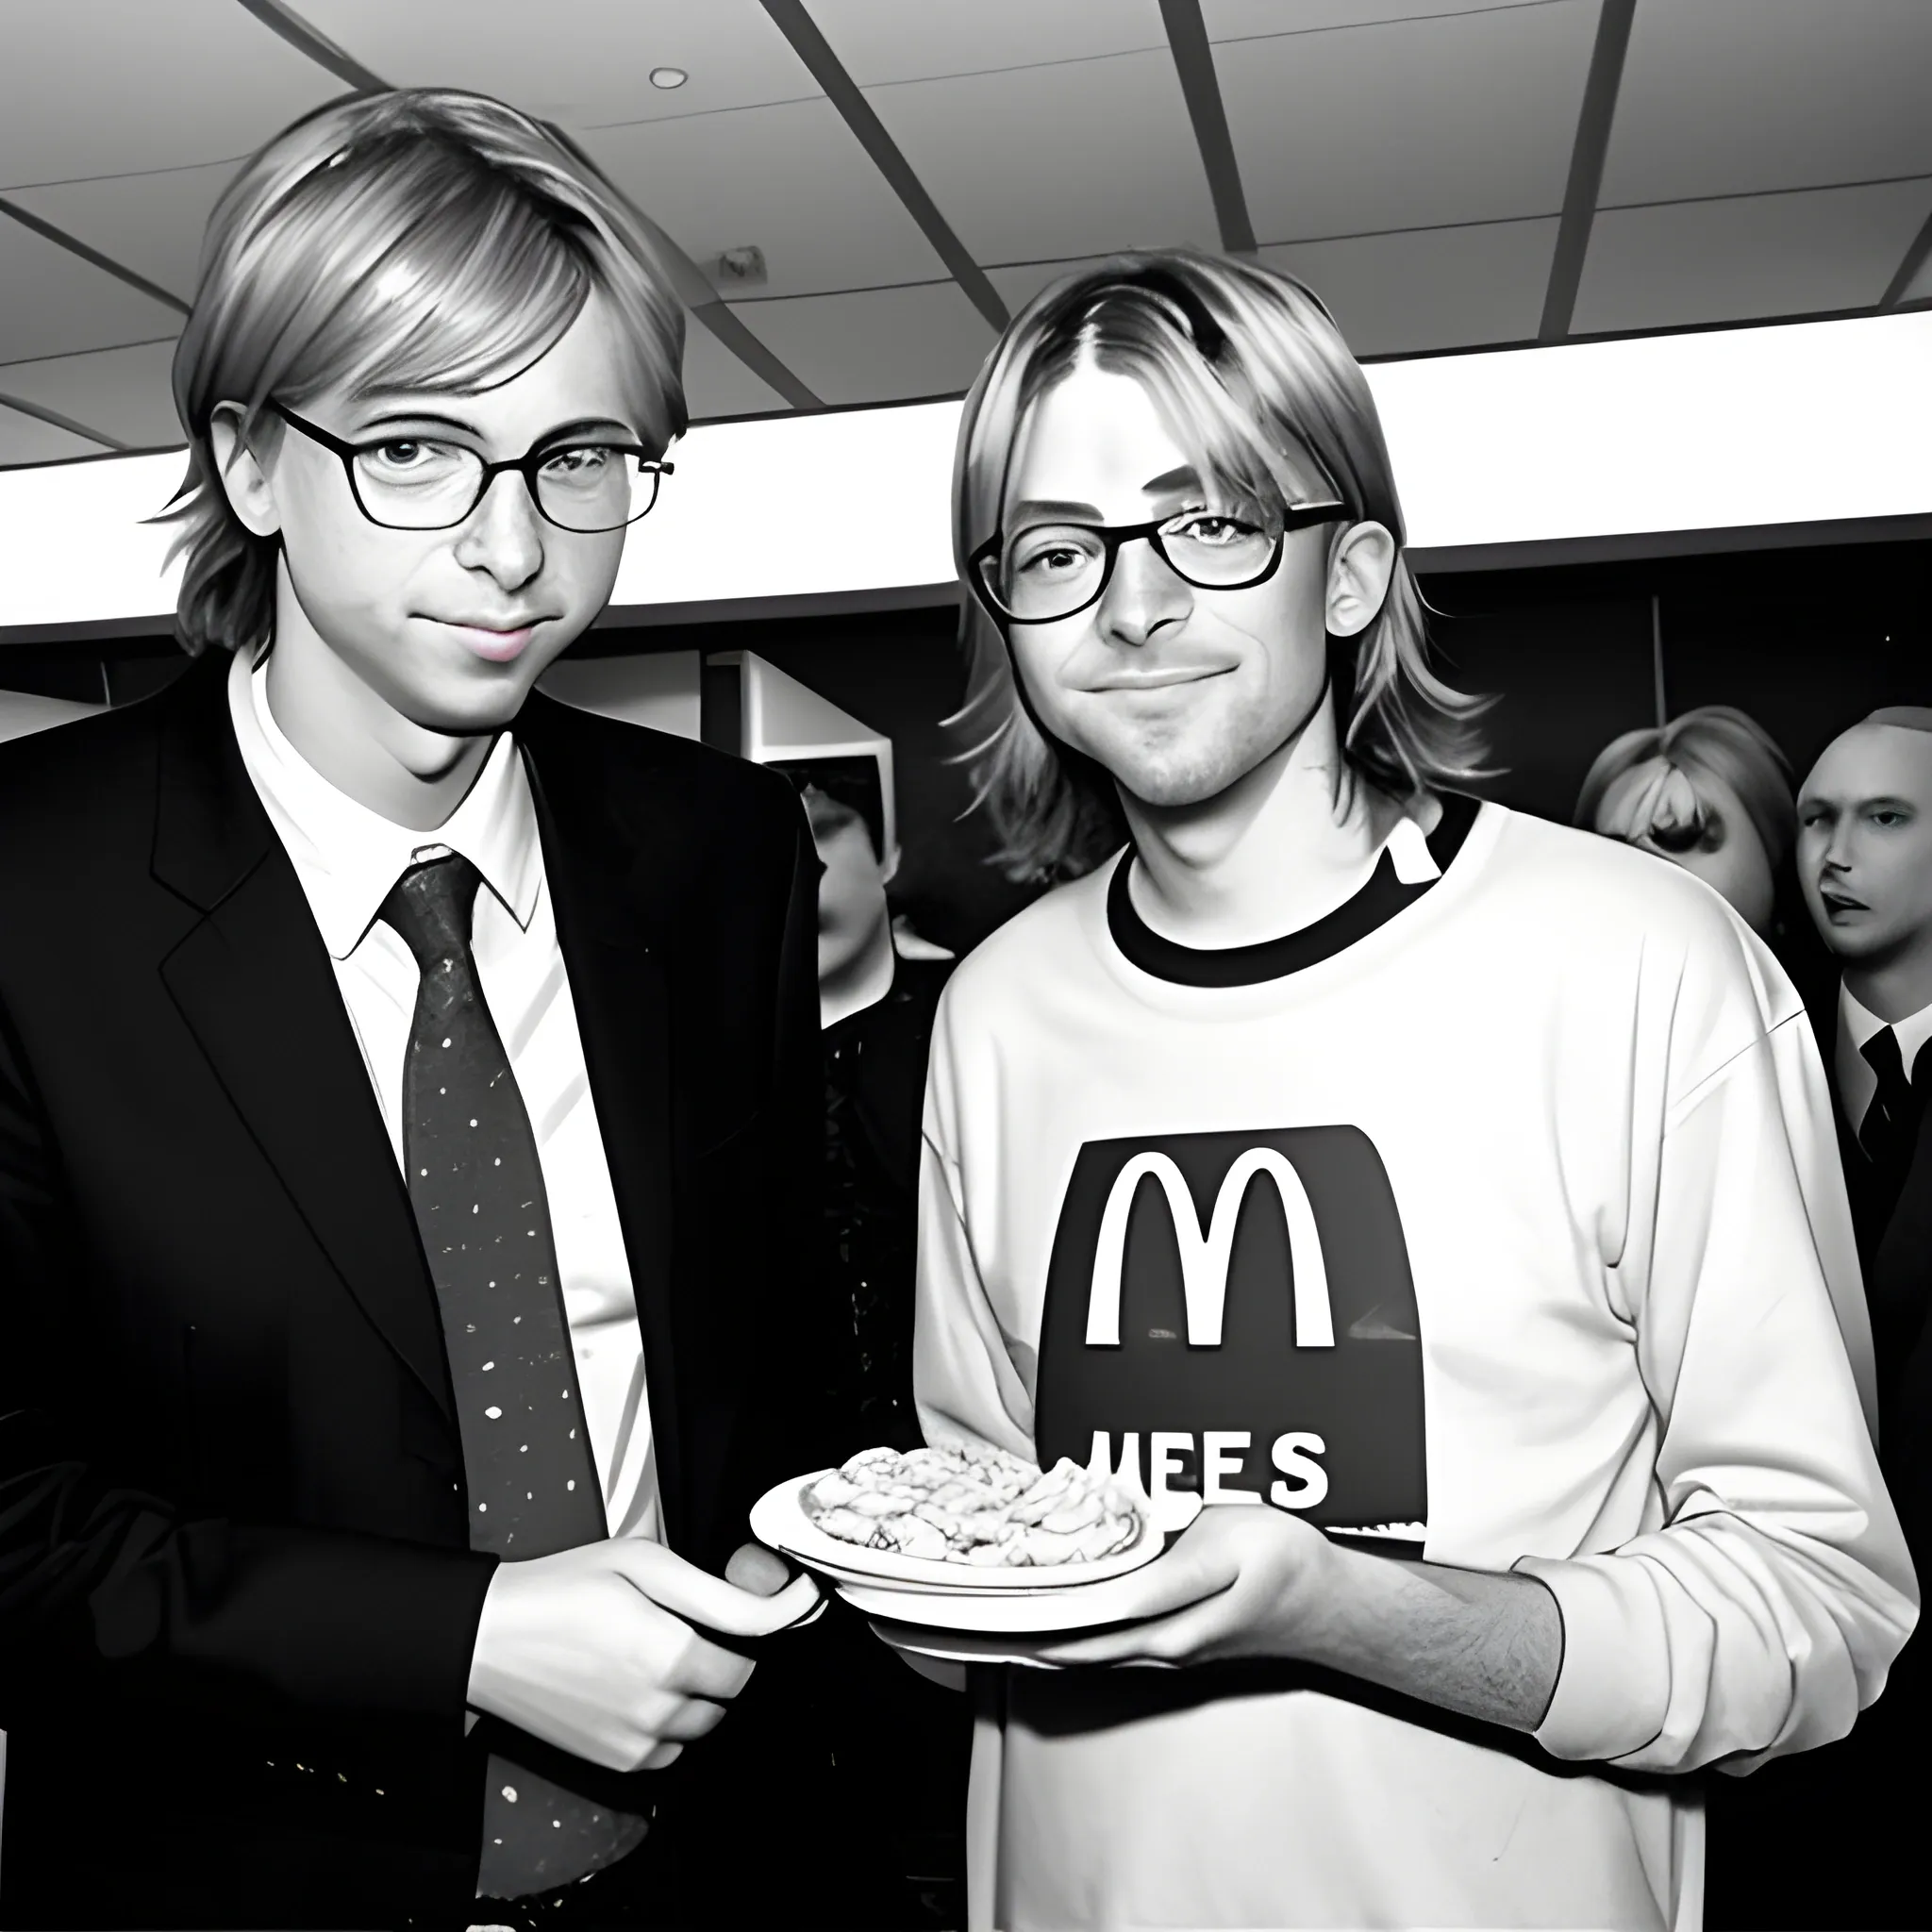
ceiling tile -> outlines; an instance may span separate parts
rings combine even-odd
[[[970,254],[982,263],[1042,260],[1129,245],[1219,244],[1219,228],[1173,59],[1166,51],[869,89],[866,97]]]
[[[0,363],[152,340],[179,332],[180,313],[155,301],[17,222],[0,218]]]
[[[1216,48],[1216,64],[1256,236],[1264,244],[1394,229],[1560,213],[1598,11],[1596,0],[1549,0],[1549,4],[1240,42]]]
[[[1388,22],[1548,4],[1546,0],[1202,0],[1202,13],[1209,39],[1218,42],[1305,32],[1317,32]]]
[[[808,10],[847,73],[860,87],[1064,61],[1082,61],[1115,53],[1152,49],[1166,52],[1168,42],[1158,0],[983,0],[957,6],[908,6],[905,0],[808,0]]]
[[[683,374],[689,414],[693,422],[784,410],[788,402],[743,363],[695,316],[688,322]]]
[[[1336,318],[1350,347],[1359,358],[1533,341],[1540,323],[1559,222],[1547,219],[1363,237],[1265,249],[1261,258],[1306,281]]]
[[[237,170],[239,162],[224,161],[197,167],[113,176],[9,192],[8,199],[152,283],[187,301],[194,292],[199,253],[207,221],[219,195]]]
[[[734,305],[742,321],[810,388],[828,404],[848,405],[963,393],[994,343],[994,333],[956,284],[945,284]]]
[[[1932,174],[1932,114],[1926,107],[1932,70],[1932,5],[1921,0],[1639,0],[1599,199],[1602,207]]]
[[[202,163],[250,153],[298,115],[343,92],[341,80],[301,55],[232,0],[52,0],[34,6],[22,1],[6,8],[6,59],[0,62],[0,189]]]
[[[1574,334],[1811,314],[1872,305],[1880,298],[1932,207],[1932,183],[1904,183],[1600,211],[1595,218],[1572,325]]]
[[[77,457],[107,455],[105,447],[0,404],[0,467],[12,467],[57,461]],[[0,371],[0,390],[4,390],[4,371]]]
[[[302,17],[393,85],[460,87],[490,94],[568,127],[681,116],[815,95],[821,91],[757,0],[299,0]],[[660,65],[682,68],[690,78],[673,91],[653,87],[647,75]]]
[[[97,430],[131,449],[175,447],[186,441],[173,405],[170,375],[175,343],[164,341],[0,365],[0,393],[49,408],[91,430]]]
[[[583,142],[593,158],[700,265],[729,249],[755,246],[763,251],[770,278],[763,292],[783,296],[931,279],[946,274],[943,264],[831,104],[823,99],[590,131]]]

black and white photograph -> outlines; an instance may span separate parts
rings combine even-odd
[[[42,1932],[1860,1932],[1932,1925],[1918,1778],[1932,1718],[1919,1566],[1932,1551],[1932,0],[0,0],[0,1927]]]

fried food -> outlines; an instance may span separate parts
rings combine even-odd
[[[885,1448],[865,1451],[810,1485],[804,1497],[805,1512],[822,1532],[846,1543],[911,1557],[987,1568],[1051,1567],[1094,1562],[1125,1547],[1140,1533],[1142,1519],[1130,1492],[1115,1478],[1094,1475],[1066,1457],[1045,1472],[998,1448],[925,1448],[903,1453]]]

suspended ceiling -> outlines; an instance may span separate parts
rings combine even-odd
[[[1932,300],[1932,0],[0,0],[0,467],[178,445],[167,378],[208,209],[242,158],[296,115],[351,88],[442,83],[491,92],[567,127],[670,239],[694,314],[686,376],[698,420],[958,394],[1009,311],[1066,267],[1121,246],[1182,242],[1256,254],[1307,277],[1332,306],[1358,356],[1379,358],[1911,307]],[[762,283],[724,280],[719,258],[750,247],[763,255]],[[665,65],[689,75],[674,91],[647,78]]]

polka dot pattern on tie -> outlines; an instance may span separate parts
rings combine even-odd
[[[462,1449],[471,1545],[506,1557],[536,1557],[604,1539],[608,1532],[592,1458],[573,1424],[575,1374],[538,1145],[506,1051],[483,994],[469,939],[479,876],[469,861],[454,855],[410,869],[385,901],[380,915],[408,943],[421,973],[404,1078],[405,1174],[439,1306]],[[641,1821],[591,1807],[588,1802],[492,1755],[486,1792],[480,1885],[485,1895],[508,1899],[546,1890],[620,1857],[643,1835]]]

